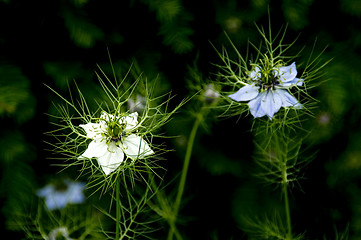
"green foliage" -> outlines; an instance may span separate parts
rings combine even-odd
[[[99,211],[89,207],[79,206],[67,207],[67,208],[57,212],[51,212],[45,209],[39,203],[37,211],[33,215],[29,214],[18,219],[17,225],[26,233],[26,239],[51,239],[55,237],[60,239],[67,238],[83,240],[84,239],[100,239],[105,237],[99,231],[99,227],[98,223],[103,220]]]
[[[345,0],[340,3],[341,5],[341,9],[346,12],[352,15],[359,17],[361,16],[361,3],[359,1],[355,0]]]
[[[258,218],[254,219],[250,218],[248,219],[244,219],[244,230],[249,233],[250,236],[249,239],[260,239],[281,240],[288,240],[292,239],[295,240],[299,240],[304,239],[303,235],[294,236],[290,237],[287,234],[287,228],[282,221],[279,215],[275,215],[273,218],[264,217],[264,219]]]
[[[282,5],[284,12],[285,18],[290,25],[293,29],[298,30],[302,29],[309,24],[308,15],[309,9],[313,2],[313,0],[305,0],[295,1],[285,0],[287,1],[283,1],[283,5]]]
[[[68,29],[70,38],[74,43],[76,45],[83,48],[89,48],[93,47],[96,42],[96,41],[101,40],[103,39],[104,35],[103,31],[93,24],[91,23],[86,19],[75,15],[75,14],[68,10],[63,12],[63,16],[65,21],[65,25]]]
[[[170,46],[175,53],[181,54],[189,52],[193,49],[194,45],[190,38],[194,32],[189,26],[189,22],[193,19],[192,15],[186,11],[182,5],[181,1],[177,0],[170,0],[172,1],[164,0],[155,1],[149,0],[142,1],[148,5],[149,5],[150,10],[156,12],[156,17],[160,24],[159,34],[163,37],[163,42],[165,46]]]
[[[64,62],[45,62],[44,65],[44,69],[46,74],[50,76],[55,82],[56,86],[62,89],[66,89],[67,88],[69,83],[76,79],[78,79],[82,77],[90,77],[88,73],[82,68],[84,68],[80,62],[70,62],[72,63]]]
[[[35,181],[34,172],[30,164],[35,158],[35,154],[31,146],[26,141],[22,133],[18,131],[5,131],[1,133],[0,144],[0,160],[2,176],[1,179],[1,186],[0,190],[1,196],[6,196],[6,200],[2,210],[3,213],[7,218],[5,222],[10,229],[18,230],[22,226],[18,226],[17,222],[22,215],[29,211],[29,205],[31,205],[33,201],[33,193]]]
[[[0,80],[0,116],[6,116],[13,117],[18,122],[22,123],[31,119],[34,115],[36,101],[30,90],[30,83],[28,79],[23,75],[21,71],[17,66],[7,65],[0,65],[0,75],[2,76]]]

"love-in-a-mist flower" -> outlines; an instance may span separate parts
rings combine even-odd
[[[213,84],[208,84],[205,88],[205,89],[203,93],[204,101],[205,99],[206,103],[211,104],[215,102],[219,99],[220,95],[220,94],[215,88]]]
[[[50,184],[41,189],[36,192],[39,197],[44,197],[46,206],[50,210],[61,209],[65,208],[69,204],[79,204],[85,202],[85,197],[83,191],[85,188],[85,184],[80,182],[76,182],[68,180],[65,180],[61,186],[57,186]]]
[[[146,141],[142,137],[137,134],[137,129],[139,128],[138,119],[138,113],[136,112],[119,116],[106,113],[103,111],[97,123],[93,123],[81,124],[80,126],[85,130],[87,138],[92,139],[84,153],[79,157],[80,159],[87,158],[89,159],[96,158],[101,168],[106,175],[108,175],[118,168],[122,163],[125,157],[125,155],[131,159],[134,160],[143,158],[154,153]]]
[[[136,112],[140,113],[144,110],[146,106],[147,100],[146,98],[140,95],[137,95],[135,99],[131,98],[130,97],[127,101],[127,104],[128,108],[131,113]]]
[[[274,114],[278,112],[281,107],[292,107],[298,109],[302,108],[302,106],[296,98],[288,91],[291,87],[303,85],[304,80],[296,77],[297,75],[296,65],[294,61],[291,65],[287,66],[276,67],[269,69],[263,69],[260,65],[255,66],[249,75],[250,79],[249,84],[246,84],[235,93],[228,96],[235,101],[249,101],[248,104],[251,113],[255,118],[267,116],[272,120]]]
[[[71,240],[73,239],[69,237],[69,233],[67,228],[65,227],[60,227],[53,229],[48,235],[48,236],[47,240],[53,240],[62,239]]]

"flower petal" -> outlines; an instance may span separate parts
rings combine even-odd
[[[304,81],[304,79],[294,78],[294,79],[288,82],[283,82],[278,85],[277,88],[284,88],[286,89],[297,85],[298,86],[302,86]]]
[[[60,227],[53,229],[48,235],[48,237],[44,239],[51,239],[49,240],[58,239],[63,239],[63,238],[67,240],[71,240],[73,239],[69,237],[68,229],[65,227]]]
[[[285,90],[279,89],[275,91],[275,95],[276,93],[281,99],[282,103],[282,107],[293,107],[298,109],[303,107],[302,106],[297,99],[293,96],[287,91]]]
[[[251,114],[256,118],[258,117],[262,117],[267,114],[263,111],[263,110],[261,106],[262,100],[264,96],[267,93],[263,92],[261,93],[259,93],[259,95],[248,103],[248,105],[250,109]]]
[[[68,203],[82,203],[85,201],[85,197],[83,193],[83,191],[85,188],[85,183],[75,182],[67,181],[69,182],[66,182],[68,187],[66,192]]]
[[[128,130],[132,130],[137,126],[138,122],[138,113],[136,112],[134,112],[130,114],[124,118],[123,117],[120,121],[121,124],[124,123],[126,124],[125,129],[125,130],[130,131]]]
[[[37,196],[42,197],[46,197],[54,193],[55,189],[53,185],[48,185],[43,188],[37,191]]]
[[[261,103],[261,106],[263,110],[270,119],[272,119],[273,115],[277,112],[278,112],[282,105],[282,101],[279,95],[280,94],[274,94],[274,92],[270,90],[268,90],[264,96]]]
[[[68,195],[61,192],[55,191],[53,194],[46,197],[45,200],[46,205],[49,210],[61,209],[65,208],[68,202],[67,196]]]
[[[249,75],[252,80],[256,80],[260,78],[261,78],[260,69],[260,68],[257,64],[257,67],[256,65],[253,71],[251,71],[250,75]]]
[[[105,154],[97,158],[98,163],[101,167],[105,174],[108,175],[112,172],[118,168],[123,161],[124,157],[124,154],[121,148],[120,148],[113,142],[111,142],[108,146],[108,148]]]
[[[114,115],[108,113],[104,111],[101,113],[100,119],[101,119],[106,122],[109,122],[114,121]]]
[[[97,158],[102,156],[105,154],[106,154],[108,146],[105,141],[99,141],[93,140],[88,146],[88,147],[83,154],[79,157],[80,159],[85,158],[89,158],[89,159],[94,157]]]
[[[278,71],[279,81],[280,81],[282,85],[282,83],[289,82],[295,79],[297,74],[297,72],[295,63],[294,61],[291,65],[282,67],[279,67]]]
[[[229,97],[235,101],[248,101],[255,98],[259,94],[258,89],[259,91],[259,87],[258,86],[250,85],[246,85],[238,90],[237,92],[228,96]]]
[[[143,158],[145,156],[149,155],[154,154],[153,150],[149,147],[148,143],[139,136],[135,135],[136,134],[132,134],[130,135],[124,139],[123,144],[123,149],[127,156],[133,159],[139,158]]]
[[[83,128],[85,131],[87,135],[87,138],[95,139],[101,137],[101,135],[104,131],[101,125],[102,124],[94,123],[90,123],[90,122],[86,124],[80,124],[79,126]]]

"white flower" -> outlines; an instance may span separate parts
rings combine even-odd
[[[135,100],[130,98],[129,100],[128,98],[127,104],[129,111],[133,113],[136,112],[140,113],[144,110],[146,106],[147,100],[146,98],[140,95],[137,95]]]
[[[208,84],[205,88],[205,90],[203,94],[204,100],[209,104],[211,104],[217,101],[217,100],[220,96],[220,94],[219,92],[215,90],[215,88],[213,84]]]
[[[68,180],[64,180],[64,189],[60,188],[60,189],[55,186],[51,184],[48,185],[38,191],[37,192],[37,196],[45,198],[45,204],[49,210],[61,209],[65,208],[67,204],[75,204],[84,203],[85,199],[83,192],[85,185],[84,183],[75,182]]]
[[[86,150],[79,158],[96,158],[100,166],[106,175],[109,174],[118,168],[124,159],[124,154],[128,157],[134,160],[143,158],[154,153],[145,140],[136,134],[136,131],[138,127],[138,121],[137,119],[138,115],[137,111],[126,116],[116,117],[114,115],[103,112],[98,123],[89,123],[80,125],[85,131],[88,138],[92,139]]]
[[[230,98],[236,101],[249,101],[248,105],[251,113],[255,118],[267,115],[271,120],[276,112],[278,112],[281,107],[292,107],[298,109],[302,108],[302,106],[295,97],[290,94],[287,89],[288,89],[294,86],[303,86],[303,79],[296,78],[297,72],[295,63],[294,61],[291,65],[282,67],[275,68],[268,76],[262,70],[260,66],[256,66],[252,72],[250,73],[251,83],[246,85],[238,90],[236,93],[229,95]]]
[[[52,240],[61,239],[72,240],[69,236],[68,229],[65,227],[60,227],[53,229],[49,234],[47,240]]]

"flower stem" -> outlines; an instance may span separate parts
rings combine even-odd
[[[119,239],[120,237],[120,219],[121,215],[120,212],[121,208],[120,197],[120,180],[121,179],[117,178],[116,183],[116,235],[115,239]]]
[[[287,225],[287,238],[285,239],[291,240],[292,238],[292,232],[291,219],[290,210],[288,194],[287,182],[286,182],[284,183],[283,184],[282,189],[284,197],[284,203]]]
[[[168,234],[168,238],[166,239],[170,240],[173,239],[173,235],[175,231],[176,227],[175,226],[175,222],[177,218],[181,202],[182,197],[184,190],[190,162],[193,147],[196,134],[201,121],[201,114],[198,114],[194,123],[188,140],[186,152],[182,170],[181,177],[176,198],[173,209],[174,218],[172,224],[171,222],[171,227]]]

